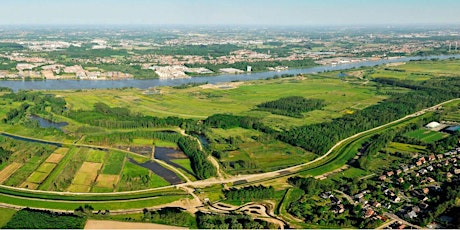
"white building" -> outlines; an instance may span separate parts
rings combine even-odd
[[[439,127],[441,124],[435,121],[429,123],[424,127],[431,129],[433,129]]]

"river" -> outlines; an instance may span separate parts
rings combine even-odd
[[[175,86],[190,83],[202,83],[207,82],[212,84],[225,82],[238,81],[245,81],[263,79],[276,75],[289,74],[307,74],[338,70],[342,70],[367,66],[372,66],[397,62],[405,62],[413,60],[443,59],[454,58],[460,58],[460,55],[435,55],[433,56],[424,56],[404,57],[389,59],[383,59],[375,61],[369,61],[323,66],[317,66],[308,68],[294,69],[290,69],[282,71],[273,71],[253,73],[237,74],[228,74],[213,76],[195,77],[184,79],[157,79],[139,80],[135,79],[123,80],[50,80],[28,81],[8,80],[0,81],[0,86],[11,88],[15,91],[32,89],[37,90],[57,90],[80,89],[111,88],[115,88],[132,87],[142,89],[146,89],[150,87],[161,86]]]

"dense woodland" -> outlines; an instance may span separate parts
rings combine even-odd
[[[201,149],[199,144],[195,138],[187,136],[188,137],[183,137],[179,138],[178,144],[185,154],[190,158],[191,162],[192,168],[196,176],[200,179],[204,179],[218,175],[216,169],[207,159],[207,154]]]
[[[65,214],[53,212],[49,211],[37,210],[27,208],[21,210],[14,214],[13,218],[2,228],[11,229],[82,229],[86,222],[86,218],[72,214]]]
[[[191,228],[196,228],[196,221],[194,217],[189,213],[184,211],[179,208],[173,207],[168,207],[157,210],[151,211],[144,209],[143,214],[144,212],[143,220],[149,222],[162,224],[169,225],[186,227]]]
[[[251,186],[240,188],[241,189],[233,188],[223,190],[223,192],[225,196],[228,200],[245,201],[250,201],[273,198],[275,194],[275,190],[273,186],[266,187],[262,185],[258,185],[260,186]]]
[[[271,112],[271,113],[281,115],[299,118],[303,117],[303,113],[315,110],[320,109],[325,106],[324,100],[318,99],[309,99],[299,96],[293,96],[281,98],[277,100],[267,102],[257,105],[257,109],[259,110]]]

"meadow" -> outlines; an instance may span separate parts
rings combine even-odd
[[[428,143],[432,143],[442,139],[450,135],[448,134],[429,130],[424,128],[420,128],[422,129],[415,130],[411,132],[405,134],[405,136],[417,139],[423,142]]]
[[[285,79],[265,80],[246,82],[234,89],[204,89],[197,87],[182,89],[174,89],[170,87],[161,87],[161,94],[149,95],[144,95],[142,90],[134,89],[100,90],[59,91],[55,93],[65,98],[71,110],[92,110],[95,103],[103,102],[112,107],[126,107],[132,111],[148,115],[163,117],[170,116],[176,116],[187,118],[203,119],[217,113],[230,113],[240,115],[248,115],[262,118],[267,123],[279,128],[285,128],[300,125],[323,122],[343,115],[347,109],[354,110],[356,106],[360,109],[377,103],[387,97],[376,93],[375,87],[364,85],[354,85],[336,78],[316,78],[312,77],[301,79]],[[317,110],[306,113],[304,118],[293,118],[255,110],[257,104],[290,96],[299,96],[325,100],[326,106],[321,110]]]

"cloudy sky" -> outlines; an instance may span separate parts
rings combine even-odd
[[[141,24],[152,25],[192,25],[196,24],[203,25],[209,24],[216,25],[376,25],[413,24],[460,24],[460,0],[160,0],[41,0],[0,0],[0,24],[130,24],[137,25]]]

